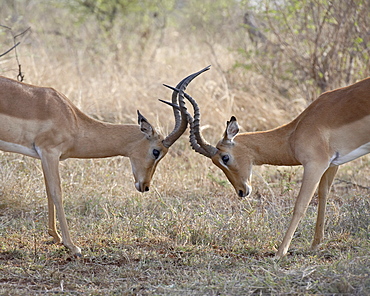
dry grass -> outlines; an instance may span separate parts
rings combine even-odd
[[[367,190],[337,181],[328,206],[326,241],[318,252],[308,251],[314,225],[316,205],[312,203],[294,238],[290,254],[281,261],[275,261],[272,255],[284,232],[291,215],[292,205],[299,186],[299,170],[266,168],[260,170],[261,177],[255,177],[255,193],[249,201],[236,199],[230,185],[220,182],[225,178],[212,168],[208,169],[200,159],[185,167],[185,155],[190,158],[192,151],[186,151],[183,156],[170,156],[159,166],[152,191],[144,195],[135,192],[131,183],[131,173],[126,159],[88,160],[67,160],[62,167],[66,211],[72,234],[83,250],[83,258],[76,260],[61,246],[50,244],[50,238],[46,233],[47,210],[41,173],[37,161],[8,154],[1,156],[2,180],[1,203],[0,288],[1,294],[40,294],[44,293],[77,294],[141,294],[236,295],[252,293],[262,294],[299,293],[346,293],[363,295],[369,292],[369,226],[370,208]],[[366,181],[359,173],[366,161],[362,160],[351,167],[344,167],[337,178],[360,183]]]
[[[291,294],[370,294],[369,224],[370,220],[369,181],[369,158],[365,157],[342,167],[335,182],[328,206],[325,243],[317,253],[309,251],[316,215],[316,203],[314,199],[293,240],[289,256],[277,262],[272,255],[279,244],[290,220],[295,197],[299,189],[302,170],[298,168],[256,167],[253,181],[254,191],[250,199],[239,200],[223,174],[206,159],[192,152],[185,136],[176,143],[157,169],[150,192],[142,195],[135,191],[129,161],[123,158],[96,160],[66,160],[61,166],[66,212],[72,236],[83,251],[83,257],[77,260],[71,257],[64,247],[52,244],[46,230],[47,212],[44,186],[39,161],[5,152],[0,154],[0,295],[57,294],[66,295],[194,295]],[[220,44],[211,49],[191,36],[186,41],[186,48],[179,41],[179,35],[171,30],[165,34],[165,43],[150,51],[151,59],[131,60],[126,64],[124,52],[117,63],[112,56],[84,55],[85,43],[62,45],[61,37],[46,35],[43,22],[34,29],[30,43],[23,47],[21,59],[27,82],[54,87],[65,94],[88,114],[112,122],[135,123],[137,108],[165,134],[171,129],[173,122],[167,115],[169,111],[157,99],[169,99],[169,91],[162,87],[162,83],[175,84],[183,77],[217,60],[218,66],[195,80],[189,87],[189,91],[198,101],[203,112],[204,135],[214,144],[222,134],[226,120],[233,114],[237,116],[244,130],[261,130],[287,122],[306,106],[303,100],[287,101],[275,93],[261,77],[232,70],[233,54]],[[0,65],[6,76],[13,76],[11,59]]]

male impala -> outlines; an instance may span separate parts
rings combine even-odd
[[[212,162],[224,172],[240,197],[250,196],[251,190],[250,184],[253,165],[269,164],[274,165],[303,165],[304,171],[301,188],[295,204],[292,220],[277,252],[277,258],[286,255],[294,233],[310,202],[317,187],[319,200],[317,221],[312,248],[316,249],[323,239],[324,235],[324,219],[327,196],[339,165],[346,163],[370,152],[370,77],[350,86],[323,93],[305,110],[292,122],[269,131],[238,134],[239,130],[237,120],[233,116],[228,123],[223,137],[215,147],[205,142],[200,132],[200,111],[195,101],[182,90],[179,91],[180,108],[185,112],[183,100],[184,96],[192,103],[194,110],[194,119],[188,114],[191,132],[190,137],[191,146],[197,152],[211,158]]]
[[[141,192],[148,191],[150,182],[158,162],[165,156],[169,148],[183,133],[187,126],[186,114],[174,108],[175,124],[174,130],[165,138],[158,134],[146,119],[138,112],[139,125],[124,125],[110,124],[95,120],[87,116],[62,94],[53,89],[34,86],[18,82],[4,77],[0,77],[0,150],[18,153],[40,159],[45,181],[48,200],[48,231],[57,243],[61,242],[77,256],[81,256],[81,250],[71,240],[63,207],[59,170],[59,161],[69,158],[100,158],[120,155],[129,157],[132,167],[136,189]],[[204,71],[204,69],[183,79],[177,86],[183,92],[191,80]],[[62,239],[58,233],[56,227],[56,213],[59,220],[62,234]],[[177,103],[177,94],[175,91],[172,96],[173,103]]]

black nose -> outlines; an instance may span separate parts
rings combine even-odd
[[[239,197],[244,197],[244,192],[241,190],[240,189],[238,193]]]
[[[149,187],[147,185],[145,188],[145,191],[149,191]]]

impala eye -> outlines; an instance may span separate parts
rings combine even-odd
[[[153,155],[155,159],[159,159],[158,158],[160,155],[160,151],[156,149],[153,149]]]
[[[223,155],[221,158],[224,164],[227,165],[227,164],[229,160],[229,156],[227,155]]]

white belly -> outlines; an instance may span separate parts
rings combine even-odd
[[[332,157],[331,165],[340,165],[346,163],[364,155],[370,153],[370,142],[369,142],[348,153],[344,155],[341,155],[337,153]]]

